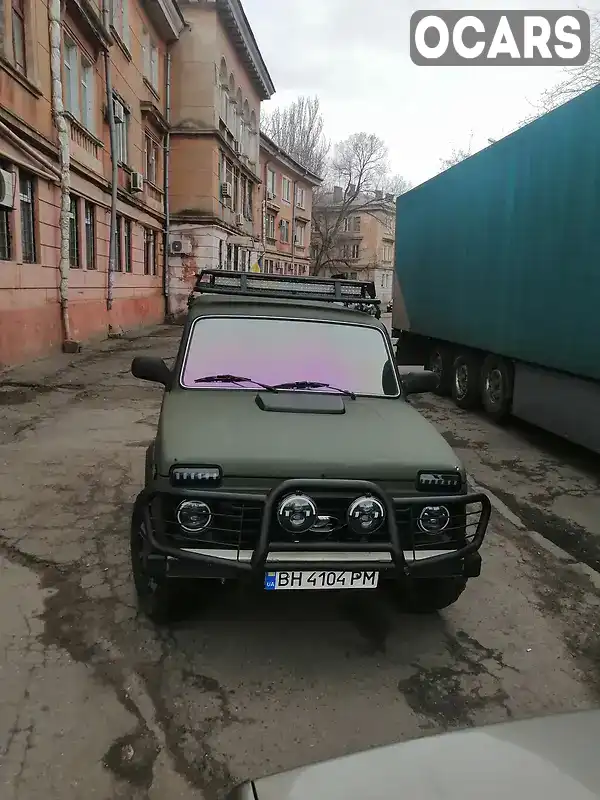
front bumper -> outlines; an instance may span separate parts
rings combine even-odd
[[[137,498],[135,513],[142,516],[147,537],[149,569],[174,577],[212,577],[221,578],[262,575],[267,570],[329,570],[389,572],[408,576],[414,573],[424,576],[458,570],[462,575],[465,565],[477,575],[480,562],[478,552],[484,539],[491,512],[490,500],[482,493],[434,496],[392,496],[370,481],[317,479],[307,480],[294,479],[281,482],[266,495],[226,490],[175,490],[165,487],[144,489]],[[275,510],[281,498],[294,491],[360,494],[371,494],[381,501],[386,511],[386,541],[370,542],[324,541],[289,542],[277,540],[277,530],[273,523]],[[169,540],[164,519],[151,513],[153,499],[166,491],[182,499],[222,500],[261,503],[262,511],[257,539],[253,548],[216,546],[208,542],[173,545]],[[442,505],[461,508],[476,505],[480,507],[477,520],[469,534],[466,524],[454,544],[417,546],[398,525],[398,508],[418,509],[424,505]]]

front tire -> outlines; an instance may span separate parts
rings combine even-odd
[[[467,585],[467,580],[463,578],[423,578],[409,582],[403,594],[403,606],[408,613],[417,614],[432,614],[453,605],[460,597]]]
[[[133,579],[139,610],[157,625],[166,625],[174,618],[177,604],[177,595],[176,588],[166,576],[152,574],[148,567],[149,546],[145,529],[144,521],[140,517],[134,516],[131,527],[130,546],[131,567]]]

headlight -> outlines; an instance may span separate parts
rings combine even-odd
[[[427,506],[422,509],[419,515],[417,522],[419,528],[424,532],[428,534],[434,534],[441,533],[449,525],[450,519],[450,511],[444,506]]]
[[[301,533],[306,532],[317,522],[317,508],[314,502],[310,497],[300,494],[296,494],[287,496],[280,504],[277,513],[277,519],[280,526],[285,530],[291,533]]]
[[[209,506],[204,501],[186,500],[181,502],[177,509],[176,516],[178,522],[182,529],[189,533],[194,533],[199,532],[207,528],[211,521],[212,517],[212,513]]]
[[[368,496],[364,496],[353,501],[348,510],[347,514],[348,524],[352,531],[358,534],[369,534],[373,533],[379,529],[383,523],[385,518],[385,510],[382,504],[378,499]]]

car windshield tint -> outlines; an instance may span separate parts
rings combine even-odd
[[[383,334],[377,329],[356,325],[298,320],[223,317],[200,319],[194,323],[180,381],[184,387],[200,391],[208,389],[257,389],[256,383],[196,382],[200,378],[219,375],[243,376],[252,381],[271,385],[301,381],[328,383],[332,388],[307,389],[308,391],[336,393],[337,388],[364,395],[397,396],[399,391]]]

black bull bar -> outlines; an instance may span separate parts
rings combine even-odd
[[[275,545],[274,552],[331,553],[331,561],[318,560],[319,570],[338,570],[342,564],[335,557],[336,552],[357,552],[357,561],[342,561],[345,571],[397,570],[408,576],[413,570],[445,562],[460,560],[476,552],[483,542],[491,513],[490,499],[483,493],[431,496],[400,496],[393,499],[373,482],[362,480],[309,479],[290,479],[280,483],[267,494],[221,490],[177,490],[176,494],[183,499],[222,500],[264,502],[258,539],[250,560],[245,561],[194,552],[169,545],[162,541],[162,519],[152,519],[150,512],[152,499],[166,490],[143,489],[136,501],[137,514],[141,512],[151,549],[164,556],[190,562],[200,562],[248,573],[256,573],[266,568],[271,543]],[[373,495],[384,505],[390,542],[358,543],[307,543],[271,542],[269,530],[276,505],[285,495],[298,490],[309,493],[311,489],[320,491],[355,492]],[[414,559],[409,566],[405,557],[395,516],[395,506],[430,505],[465,505],[481,503],[481,512],[475,532],[463,546],[420,559]],[[269,569],[288,571],[315,568],[316,561],[287,561],[279,558],[269,562]],[[380,552],[391,556],[391,562],[380,562],[360,559],[360,552]],[[406,548],[427,553],[426,548]]]

